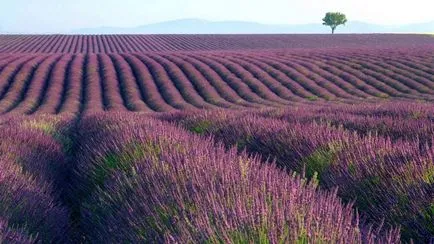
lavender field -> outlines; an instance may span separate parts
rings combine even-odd
[[[433,243],[434,236],[434,38],[423,35],[343,35],[334,37],[322,35],[194,35],[28,36],[0,36],[0,243],[301,243]]]

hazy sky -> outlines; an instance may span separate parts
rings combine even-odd
[[[146,24],[170,20],[186,18],[198,18],[210,20],[232,20],[253,21],[262,23],[283,24],[320,23],[325,11],[340,11],[346,14],[349,19],[373,23],[398,25],[412,23],[434,21],[434,5],[433,0],[300,0],[221,0],[217,1],[205,0],[0,0],[0,30],[14,32],[67,32],[74,29],[105,26],[131,27]]]

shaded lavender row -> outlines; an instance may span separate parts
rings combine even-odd
[[[61,176],[66,163],[63,152],[63,141],[54,137],[54,132],[58,119],[46,117],[31,118],[17,117],[2,117],[0,127],[0,242],[12,243],[51,242],[64,242],[69,227],[68,210],[60,204],[61,194],[60,190],[65,183]]]
[[[221,50],[278,49],[321,48],[338,48],[388,47],[386,48],[397,47],[434,46],[434,39],[428,35],[365,34],[355,35],[340,34],[335,36],[307,34],[303,35],[298,35],[271,34],[267,35],[0,35],[0,53],[110,53],[176,51]]]
[[[30,236],[22,230],[15,230],[9,227],[8,226],[8,222],[0,218],[0,242],[11,243],[30,244],[35,242],[35,240]]]
[[[314,182],[308,183],[296,176],[289,176],[271,164],[264,164],[256,158],[248,157],[245,153],[237,154],[235,148],[227,151],[220,145],[214,144],[211,139],[205,139],[151,118],[147,115],[127,114],[101,114],[84,116],[77,129],[77,166],[72,182],[77,203],[80,207],[79,227],[85,240],[92,242],[164,242],[168,243],[209,242],[213,243],[230,242],[263,242],[278,243],[308,242],[369,243],[399,243],[399,235],[395,230],[383,236],[364,225],[360,224],[350,205],[343,205],[333,192],[318,191]]]
[[[422,242],[431,242],[434,235],[434,214],[433,210],[434,202],[434,148],[427,146],[421,146],[418,142],[398,140],[392,143],[390,139],[375,135],[361,136],[341,129],[314,123],[302,116],[306,108],[302,106],[295,110],[290,110],[284,115],[291,121],[264,118],[256,112],[231,112],[227,111],[194,113],[186,112],[156,116],[162,119],[175,122],[192,131],[204,135],[211,135],[229,147],[235,145],[240,149],[244,149],[253,153],[259,153],[262,157],[276,159],[277,165],[286,169],[303,173],[308,177],[318,181],[321,186],[330,189],[338,187],[338,195],[349,201],[355,201],[355,206],[360,209],[363,216],[377,223],[384,219],[388,225],[401,226],[404,239],[411,239]],[[264,113],[273,115],[273,109]]]

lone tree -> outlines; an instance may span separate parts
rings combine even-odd
[[[332,34],[334,34],[335,29],[340,25],[345,25],[345,24],[347,21],[346,15],[339,12],[328,12],[324,18],[322,19],[323,21],[323,25],[330,26],[332,30]]]

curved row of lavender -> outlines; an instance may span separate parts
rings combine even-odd
[[[155,115],[161,119],[171,121],[201,135],[211,135],[229,147],[236,146],[241,150],[246,150],[251,153],[259,153],[262,157],[275,159],[278,166],[287,170],[299,172],[318,182],[322,188],[331,189],[338,187],[338,195],[347,201],[355,201],[355,207],[359,209],[363,217],[378,223],[384,220],[387,226],[400,226],[403,240],[413,239],[418,242],[426,242],[433,241],[434,233],[434,148],[432,144],[434,136],[434,121],[432,104],[398,103],[380,105],[369,104],[361,106],[344,105],[326,106],[297,106],[283,110],[272,109],[263,111],[237,112],[224,111],[195,113],[182,113]]]
[[[360,220],[351,204],[343,204],[334,191],[329,192],[317,189],[317,181],[308,181],[290,173],[282,171],[272,164],[233,149],[227,150],[210,138],[194,135],[184,130],[153,118],[147,114],[120,113],[89,115],[77,120],[66,117],[45,116],[19,117],[1,117],[2,141],[9,142],[1,144],[2,169],[0,201],[4,203],[0,209],[0,241],[25,243],[74,241],[79,242],[181,242],[256,242],[283,243],[320,241],[346,243],[397,243],[400,239],[398,230],[384,231]]]
[[[181,110],[215,109],[228,108],[236,110],[248,108],[285,107],[300,103],[312,104],[328,102],[339,103],[350,103],[418,100],[419,101],[434,101],[434,81],[433,48],[403,49],[389,50],[343,50],[339,51],[323,50],[237,52],[207,52],[144,54],[135,53],[113,54],[0,54],[0,114],[31,114],[92,113],[105,111],[166,112]]]
[[[331,37],[328,35],[297,35],[272,34],[268,35],[0,35],[0,53],[118,53],[176,51],[233,50],[271,49],[316,48],[354,48],[367,47],[371,48],[376,47],[402,47],[425,46],[434,45],[434,39],[431,35],[379,34],[372,34],[348,35],[342,34]]]

